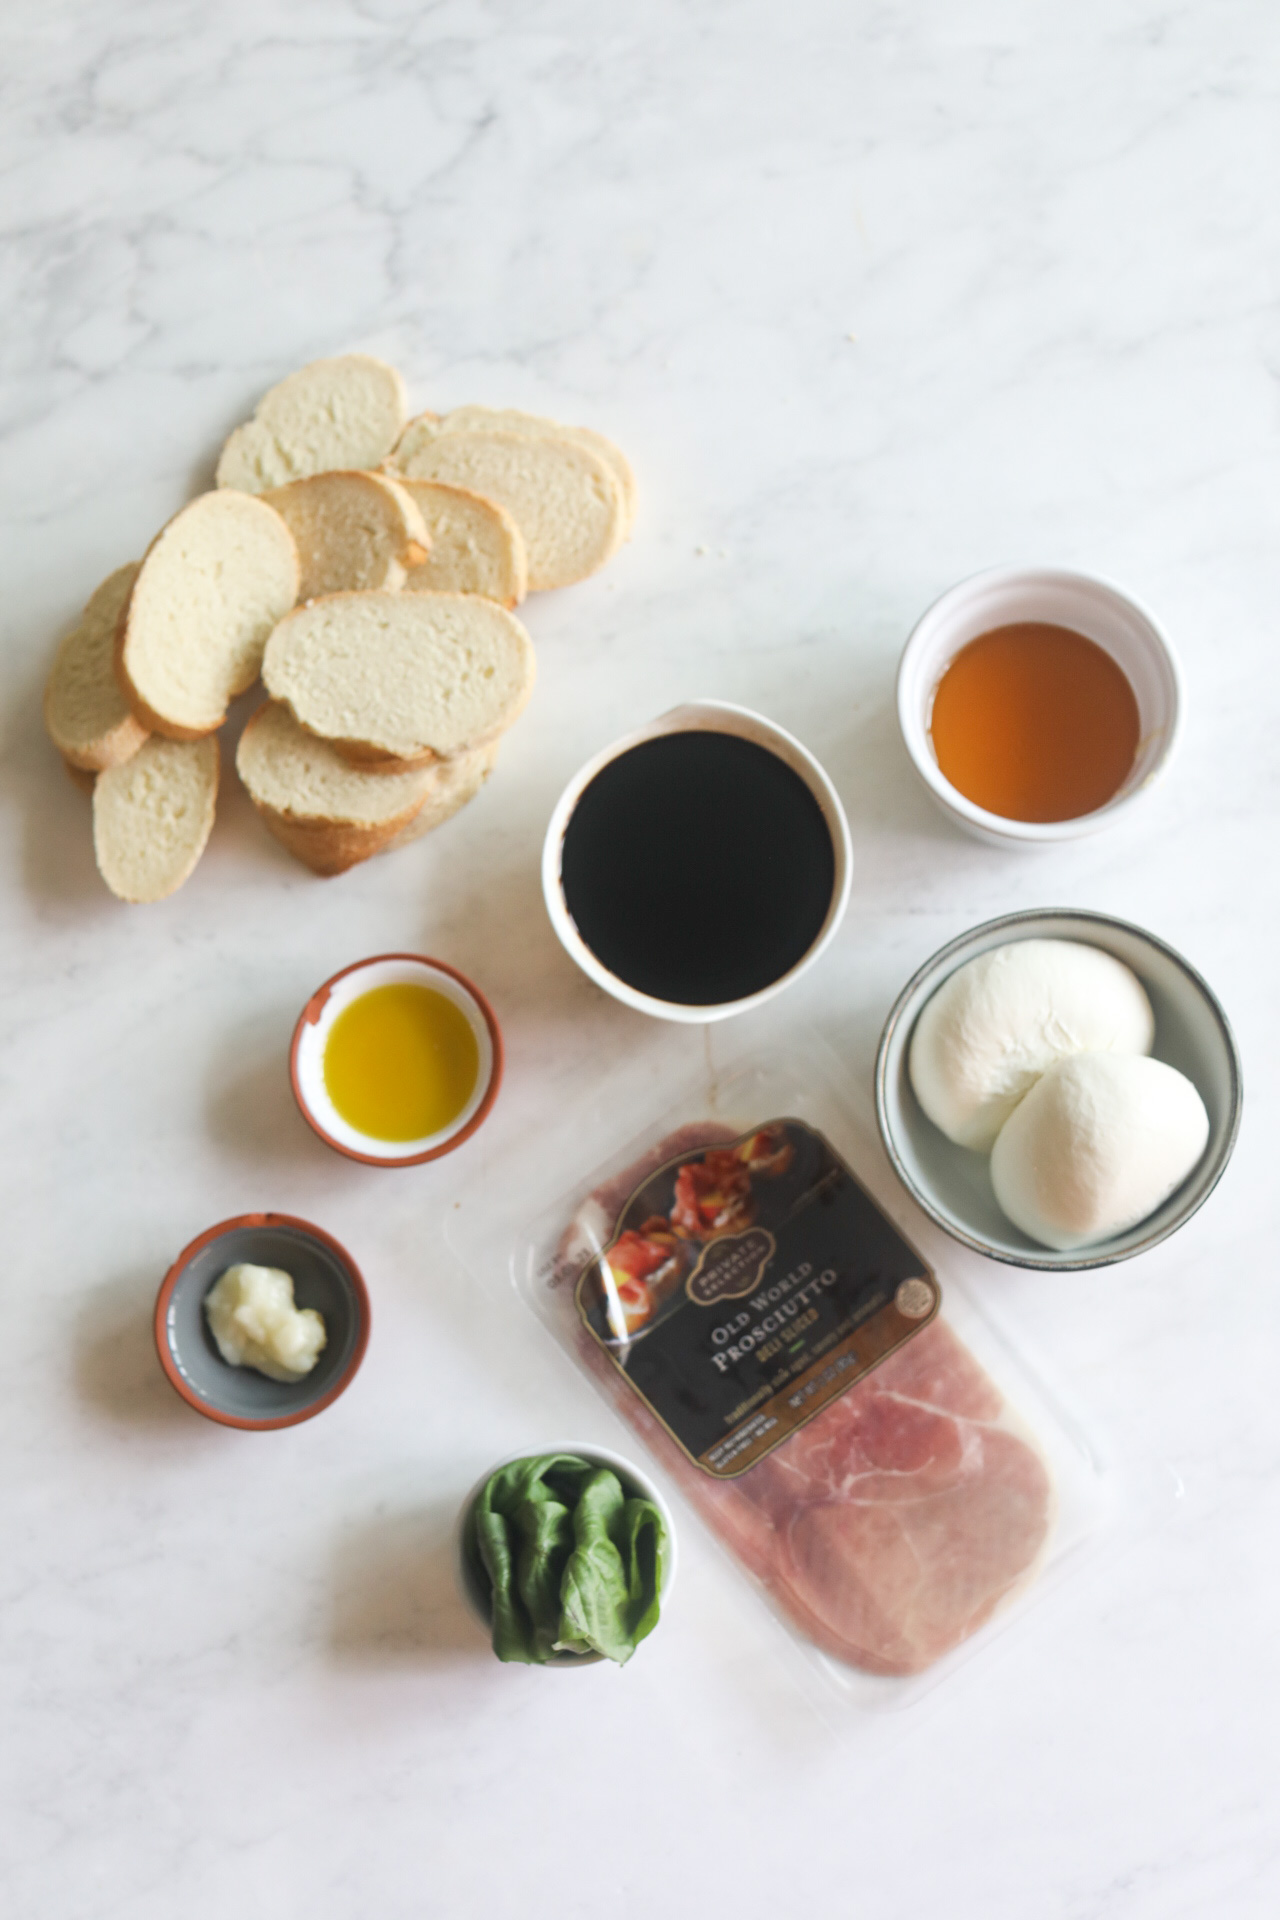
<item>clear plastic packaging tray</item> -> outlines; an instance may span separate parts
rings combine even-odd
[[[1138,1478],[1118,1464],[977,1299],[985,1264],[937,1236],[898,1188],[876,1137],[858,1123],[842,1094],[839,1061],[805,1031],[775,1049],[665,1081],[631,1070],[502,1166],[503,1206],[462,1204],[451,1235],[465,1262],[483,1279],[506,1271],[522,1299],[643,1441],[664,1491],[677,1490],[772,1611],[828,1697],[858,1707],[905,1707],[1019,1623],[1080,1566],[1124,1537]]]

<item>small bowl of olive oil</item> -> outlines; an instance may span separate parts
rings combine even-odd
[[[360,961],[331,977],[311,996],[298,1019],[289,1056],[294,1096],[307,1123],[328,1146],[352,1159],[379,1166],[409,1166],[431,1161],[459,1147],[484,1122],[496,1099],[504,1067],[500,1028],[488,1000],[469,979],[442,961],[414,954],[386,954]]]

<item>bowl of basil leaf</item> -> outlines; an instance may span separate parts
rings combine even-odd
[[[499,1660],[557,1667],[584,1666],[608,1659],[623,1665],[656,1624],[675,1571],[675,1536],[669,1509],[653,1483],[621,1456],[594,1446],[566,1445],[541,1454],[511,1456],[490,1469],[472,1489],[461,1509],[455,1541],[459,1589],[491,1634],[493,1649]]]

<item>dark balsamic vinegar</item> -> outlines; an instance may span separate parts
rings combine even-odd
[[[609,971],[635,990],[671,1003],[708,1006],[747,997],[773,983],[792,968],[812,945],[827,918],[835,882],[835,857],[830,833],[818,803],[802,779],[776,755],[752,741],[715,731],[685,731],[650,739],[614,758],[584,789],[565,829],[561,866],[565,902],[583,941]]]

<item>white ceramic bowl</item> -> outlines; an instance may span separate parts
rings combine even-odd
[[[591,979],[618,1000],[639,1011],[669,1021],[699,1024],[724,1019],[761,1005],[788,987],[817,960],[834,936],[846,909],[852,876],[853,854],[846,816],[836,790],[819,762],[790,734],[758,714],[726,702],[702,701],[678,707],[604,749],[583,766],[564,789],[549,823],[543,847],[542,878],[544,897],[551,922],[564,948]],[[634,989],[604,966],[581,937],[566,904],[561,878],[561,855],[567,825],[582,793],[604,766],[646,740],[681,731],[716,731],[747,739],[775,754],[803,780],[820,808],[831,837],[835,867],[831,902],[818,935],[796,964],[760,991],[732,1001],[708,1005],[685,1005],[664,1001]]]
[[[1182,1226],[1208,1198],[1230,1159],[1242,1114],[1242,1080],[1238,1052],[1226,1015],[1206,982],[1178,953],[1154,936],[1121,920],[1081,910],[1046,910],[1014,913],[977,927],[942,948],[905,984],[882,1033],[876,1067],[877,1118],[885,1148],[904,1186],[926,1213],[956,1240],[995,1259],[1024,1268],[1063,1271],[1102,1267],[1149,1250]],[[1124,1233],[1092,1247],[1065,1253],[1046,1248],[1023,1234],[999,1209],[990,1180],[989,1156],[954,1145],[923,1113],[910,1086],[907,1049],[915,1022],[927,1001],[952,971],[994,946],[1031,938],[1070,939],[1102,949],[1127,964],[1144,984],[1156,1017],[1153,1054],[1191,1079],[1205,1103],[1211,1126],[1207,1146],[1195,1169],[1159,1209]]]
[[[290,1052],[290,1073],[295,1099],[307,1123],[327,1145],[347,1157],[373,1165],[393,1167],[423,1164],[457,1148],[484,1122],[496,1099],[503,1071],[503,1045],[496,1017],[484,994],[465,976],[442,961],[411,954],[386,954],[355,963],[327,980],[309,999],[296,1024]],[[477,1042],[478,1064],[476,1086],[465,1107],[446,1128],[415,1141],[382,1141],[357,1130],[335,1109],[325,1085],[323,1065],[325,1047],[334,1021],[355,999],[377,987],[404,982],[433,988],[459,1008],[467,1020]]]
[[[652,1480],[624,1457],[606,1448],[576,1443],[559,1443],[509,1454],[489,1467],[471,1488],[461,1506],[454,1532],[455,1575],[460,1593],[488,1633],[492,1620],[489,1592],[470,1534],[468,1525],[472,1509],[493,1474],[516,1461],[554,1453],[574,1455],[592,1465],[613,1470],[627,1495],[648,1499],[661,1514],[667,1533],[667,1554],[659,1596],[660,1608],[665,1608],[674,1581],[677,1556],[675,1527],[668,1504]],[[566,1652],[554,1655],[547,1665],[571,1669],[600,1664],[605,1657],[597,1653],[581,1654]]]
[[[940,808],[956,824],[986,843],[1008,847],[1044,846],[1089,835],[1121,819],[1166,769],[1178,741],[1183,703],[1180,669],[1167,637],[1150,612],[1116,586],[1090,576],[1062,570],[1006,568],[981,573],[953,587],[929,608],[910,634],[900,662],[897,681],[897,709],[902,736],[918,775]],[[1120,790],[1106,805],[1086,815],[1060,822],[1022,822],[996,815],[968,800],[943,776],[933,750],[930,728],[934,695],[948,664],[966,644],[994,628],[1019,622],[1039,622],[1071,628],[1097,644],[1119,664],[1132,686],[1138,703],[1140,732],[1134,767]]]

